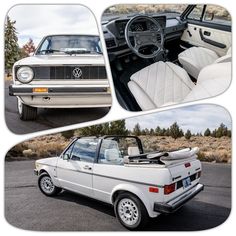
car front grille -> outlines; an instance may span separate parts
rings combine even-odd
[[[34,80],[72,80],[91,79],[105,79],[107,78],[106,71],[104,66],[82,66],[72,65],[70,66],[36,66],[30,67],[33,69],[34,73]],[[81,72],[80,76],[76,76],[75,70],[79,71],[81,71]],[[20,67],[17,67],[16,69],[16,73],[17,71]]]

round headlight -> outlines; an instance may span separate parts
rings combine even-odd
[[[18,80],[22,83],[28,83],[32,80],[34,76],[34,72],[33,71],[30,67],[26,66],[22,66],[24,67],[20,67],[17,71],[17,74],[16,75]]]

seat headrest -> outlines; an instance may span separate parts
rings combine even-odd
[[[115,148],[111,148],[113,149],[106,149],[104,153],[104,158],[105,156],[106,161],[116,161],[120,159],[119,150]]]
[[[128,155],[131,156],[139,155],[140,153],[139,149],[136,145],[135,147],[128,147]]]

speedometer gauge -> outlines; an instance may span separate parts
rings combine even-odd
[[[156,25],[152,24],[149,25],[149,30],[156,31],[154,30],[158,30],[157,29]]]
[[[135,24],[134,27],[134,31],[143,31],[144,29],[142,25],[143,24]]]

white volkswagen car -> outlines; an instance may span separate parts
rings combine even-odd
[[[101,49],[99,36],[93,35],[51,35],[44,37],[33,55],[20,60],[15,63],[13,67],[13,83],[9,88],[9,94],[17,97],[19,115],[22,120],[32,120],[36,118],[37,114],[37,108],[68,108],[111,107],[111,96],[103,56]]]
[[[173,152],[162,152],[144,153],[141,141],[137,136],[105,136],[100,138],[96,137],[88,137],[78,138],[72,141],[59,157],[47,158],[36,161],[36,168],[34,172],[38,177],[38,184],[41,191],[48,196],[54,196],[60,193],[63,189],[75,192],[113,205],[117,218],[122,225],[130,230],[134,230],[142,228],[147,224],[149,217],[153,218],[162,213],[170,213],[177,210],[201,191],[203,190],[203,185],[199,183],[202,168],[199,160],[197,160],[197,154],[198,148],[188,148]]]

